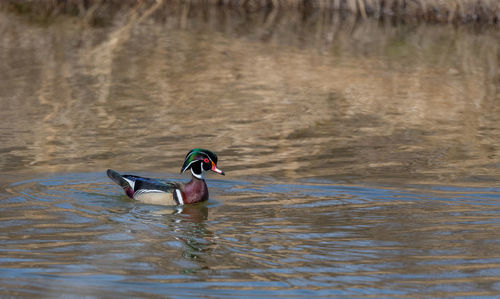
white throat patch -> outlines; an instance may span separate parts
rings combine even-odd
[[[203,173],[199,174],[194,173],[193,169],[191,168],[192,175],[197,178],[203,180],[205,179],[205,172],[202,168],[202,172]]]

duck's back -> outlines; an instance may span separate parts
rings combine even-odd
[[[175,183],[169,182],[162,180],[131,175],[122,175],[113,170],[109,169],[106,174],[114,181],[121,186],[129,197],[142,202],[150,204],[175,205],[179,203],[175,199],[173,194],[178,185]]]

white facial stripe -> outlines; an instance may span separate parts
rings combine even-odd
[[[175,189],[176,195],[177,195],[177,199],[179,203],[179,205],[184,205],[184,202],[181,191],[179,189]]]
[[[128,179],[124,177],[122,178],[126,181],[127,181],[131,188],[134,189],[135,183],[135,181]]]
[[[202,153],[209,159],[212,164],[213,162],[209,155],[204,152],[199,152]],[[195,161],[199,161],[202,162],[199,160],[194,160],[188,164],[185,169],[188,169],[192,163],[197,162]],[[188,155],[189,157],[189,154]]]
[[[189,168],[192,163],[196,162],[196,160],[195,160],[191,162],[185,167],[184,171]]]

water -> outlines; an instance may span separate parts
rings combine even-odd
[[[4,8],[0,14],[0,93],[2,125],[0,129],[0,292],[1,296],[48,297],[86,296],[91,297],[318,297],[462,297],[499,296],[500,292],[500,244],[499,147],[498,31],[463,27],[361,22],[323,13],[303,15],[292,12],[252,13],[241,19],[241,12],[214,9],[198,11],[192,7],[186,14],[164,11],[134,19],[123,8],[100,23],[64,14],[40,19]],[[127,199],[105,175],[106,168],[181,181],[188,178],[178,174],[187,150],[197,146],[209,148],[219,155],[219,165],[227,176],[208,176],[211,199],[205,203],[181,208],[139,204]]]
[[[2,193],[2,249],[0,253],[3,294],[59,296],[64,295],[117,296],[121,295],[147,297],[156,295],[187,296],[246,297],[250,296],[317,297],[339,296],[358,297],[370,295],[386,296],[427,295],[431,296],[468,295],[493,295],[500,291],[498,280],[500,256],[498,250],[499,201],[496,189],[420,186],[404,189],[317,183],[291,184],[210,179],[212,198],[208,203],[181,208],[173,208],[138,204],[128,200],[99,173],[80,173],[71,175],[55,175],[9,184]]]

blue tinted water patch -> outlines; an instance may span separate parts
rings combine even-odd
[[[29,189],[25,190],[27,191],[19,191],[20,195],[21,193],[25,198],[33,201],[48,202],[53,202],[53,199],[46,198],[46,196],[42,196],[36,195],[37,193]]]
[[[17,182],[11,183],[11,186],[28,185],[31,183],[43,184],[45,182],[50,181],[49,179],[37,178],[35,179],[24,180]]]
[[[451,265],[466,265],[487,264],[499,264],[500,262],[500,258],[490,258],[486,259],[478,257],[479,258],[464,259],[466,260],[459,258],[449,258],[443,257],[442,259],[438,260],[424,260],[418,261],[418,264],[425,265],[444,265],[442,264]]]
[[[297,181],[301,183],[310,184],[330,185],[339,184],[341,185],[341,183],[325,179],[313,178],[299,178]]]
[[[128,233],[114,233],[110,234],[100,235],[99,238],[103,240],[110,241],[119,241],[134,240],[135,238]]]
[[[97,172],[91,173],[73,173],[55,174],[51,176],[41,180],[41,184],[52,185],[56,185],[54,186],[61,185],[64,181],[64,185],[81,184],[82,182],[95,184],[100,183],[105,179],[107,179],[105,172]]]
[[[453,204],[457,202],[469,202],[481,205],[500,205],[500,195],[487,193],[495,189],[485,188],[445,188],[439,191],[448,190],[446,193],[435,193],[432,188],[426,189],[421,186],[414,188],[414,192],[403,189],[391,189],[376,187],[349,186],[337,185],[332,186],[316,185],[273,184],[239,189],[239,191],[248,191],[252,193],[273,194],[285,194],[289,198],[300,198],[304,197],[317,198],[340,198],[344,200],[340,201],[331,201],[304,203],[294,203],[287,206],[288,207],[305,208],[341,204],[348,202],[351,204],[356,203],[365,203],[370,201],[379,200],[385,201],[390,200],[406,201],[433,200]],[[470,191],[475,191],[478,193],[470,193]],[[465,191],[469,192],[464,194]]]
[[[229,189],[229,188],[245,186],[253,184],[249,181],[233,180],[223,179],[225,180],[220,179],[216,179],[210,178],[208,180],[207,178],[207,183],[212,186],[219,188]]]
[[[427,196],[406,191],[395,191],[390,189],[370,188],[357,186],[327,185],[305,185],[283,184],[268,184],[261,186],[254,186],[250,188],[242,188],[238,191],[250,191],[254,193],[272,194],[274,193],[292,195],[292,197],[326,197],[353,196],[360,199],[367,200],[394,198],[409,199],[417,199],[424,198]]]
[[[157,274],[153,275],[149,275],[145,276],[145,278],[153,280],[170,281],[185,281],[192,277],[188,275],[176,274],[166,274],[158,275],[160,274]]]
[[[414,185],[410,187],[421,192],[434,199],[446,201],[460,201],[467,200],[474,201],[478,204],[492,204],[492,203],[484,200],[493,200],[500,201],[500,189],[496,188],[482,187],[464,187],[436,185]],[[493,204],[497,204],[499,202],[494,202]]]
[[[456,186],[434,185],[414,185],[410,187],[413,187],[419,189],[423,188],[426,189],[439,191],[452,192],[460,193],[467,192],[473,192],[474,195],[478,192],[483,193],[483,192],[492,193],[492,192],[496,193],[500,193],[500,188],[496,187],[466,187],[462,186],[458,187]]]
[[[63,209],[74,209],[74,207],[71,203],[65,202],[63,203],[57,203],[52,206]]]
[[[33,221],[30,219],[16,219],[14,220],[1,220],[1,225],[6,228],[9,227],[13,228],[18,227],[22,227],[32,223]],[[0,211],[2,210],[4,209],[0,209]]]
[[[74,212],[70,211],[62,211],[58,212],[55,212],[54,214],[62,216],[60,220],[58,221],[62,224],[87,224],[91,223],[96,222],[95,218],[91,216],[84,216],[79,213]]]
[[[97,216],[95,215],[100,215],[106,212],[104,211],[94,211],[87,208],[81,205],[77,204],[75,204],[75,208],[79,211],[87,214]]]
[[[345,204],[345,202],[337,199],[332,199],[334,200],[328,200],[318,201],[307,203],[296,203],[283,205],[283,208],[305,208],[303,209],[310,208],[315,208],[325,206],[340,205]]]
[[[8,269],[0,268],[0,273],[2,278],[21,278],[24,276],[41,276],[45,274],[43,273],[50,273],[57,272],[60,270],[53,268],[47,268],[34,267],[30,268],[24,268]]]
[[[0,259],[0,263],[13,263],[30,262],[36,262],[41,261],[44,259],[39,259],[21,258],[7,257],[3,257],[1,258]]]
[[[13,196],[11,197],[5,198],[0,200],[1,203],[3,204],[20,203],[26,203],[27,201],[28,200],[24,197],[20,196]]]

